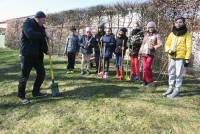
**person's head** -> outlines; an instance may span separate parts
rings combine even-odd
[[[147,31],[150,33],[155,33],[156,31],[156,26],[155,22],[151,21],[147,24]]]
[[[140,26],[138,22],[136,22],[135,24],[134,22],[132,29],[140,29]]]
[[[112,29],[110,28],[106,28],[106,35],[111,35],[112,33]]]
[[[39,26],[43,26],[46,22],[46,16],[44,12],[40,11],[38,11],[35,15],[34,17]]]
[[[185,24],[186,26],[185,22],[185,18],[183,17],[176,17],[175,20],[174,25],[176,28],[180,28],[184,26]]]
[[[92,34],[92,29],[90,27],[86,27],[85,32],[85,33],[87,36],[91,36]]]
[[[70,33],[74,35],[76,33],[76,29],[75,26],[71,26],[70,29]]]
[[[127,29],[125,28],[121,28],[118,34],[119,37],[122,37],[126,35],[127,31]]]
[[[98,27],[98,32],[103,32],[105,28],[104,24],[100,24]]]

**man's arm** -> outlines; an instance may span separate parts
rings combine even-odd
[[[32,40],[39,39],[44,39],[46,37],[45,33],[39,32],[34,31],[30,20],[26,20],[23,25],[23,31],[27,38]]]

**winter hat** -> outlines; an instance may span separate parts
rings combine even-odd
[[[155,22],[151,21],[147,24],[147,28],[156,28],[156,26]]]
[[[89,27],[86,27],[85,31],[87,32],[91,32],[93,30]]]
[[[76,30],[75,26],[71,26],[70,29],[70,31],[76,31]]]
[[[128,30],[125,28],[121,28],[120,31],[121,31],[125,34],[126,34]]]
[[[105,27],[104,22],[103,24],[99,24],[98,27],[99,28],[104,29]]]
[[[46,16],[44,12],[40,11],[39,11],[35,14],[35,18],[46,18]]]

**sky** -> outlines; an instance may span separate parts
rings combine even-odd
[[[116,2],[120,0],[0,0],[0,21],[3,21],[8,19],[20,17],[25,16],[33,15],[38,11],[43,11],[46,13],[52,13],[61,11],[66,10],[77,8],[83,8],[101,4],[111,4]],[[144,1],[142,0],[127,0],[130,1]]]

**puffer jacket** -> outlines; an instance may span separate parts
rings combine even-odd
[[[114,35],[104,35],[102,38],[103,46],[103,50],[102,55],[103,53],[104,58],[112,58],[112,55],[116,47],[116,41]]]
[[[65,54],[68,53],[78,53],[80,48],[80,40],[78,36],[76,35],[69,35],[66,40],[67,40],[67,42],[65,48]]]
[[[85,35],[84,34],[81,38],[80,42],[81,52],[83,54],[92,54],[93,52],[93,48],[95,48],[97,44],[97,43],[96,39],[92,36],[89,37]]]
[[[188,32],[182,36],[177,36],[175,35],[171,32],[167,39],[165,46],[165,52],[169,52],[169,50],[173,51],[176,53],[173,55],[169,55],[170,58],[177,59],[190,59],[190,58],[192,51],[192,37],[190,33]]]
[[[143,31],[139,31],[139,32],[135,34],[130,36],[128,40],[128,44],[130,51],[130,55],[138,55],[139,51],[143,41],[144,36],[144,32]]]
[[[20,54],[23,56],[42,56],[45,52],[47,55],[48,49],[47,43],[45,38],[47,38],[46,35],[45,28],[38,25],[38,23],[32,18],[27,18],[23,24],[22,31],[21,43],[20,50]]]
[[[119,56],[122,56],[122,47],[124,47],[123,54],[124,57],[126,52],[126,51],[128,47],[127,45],[128,37],[126,36],[122,36],[124,37],[117,37],[116,42],[115,54]],[[123,43],[124,41],[124,45]]]

